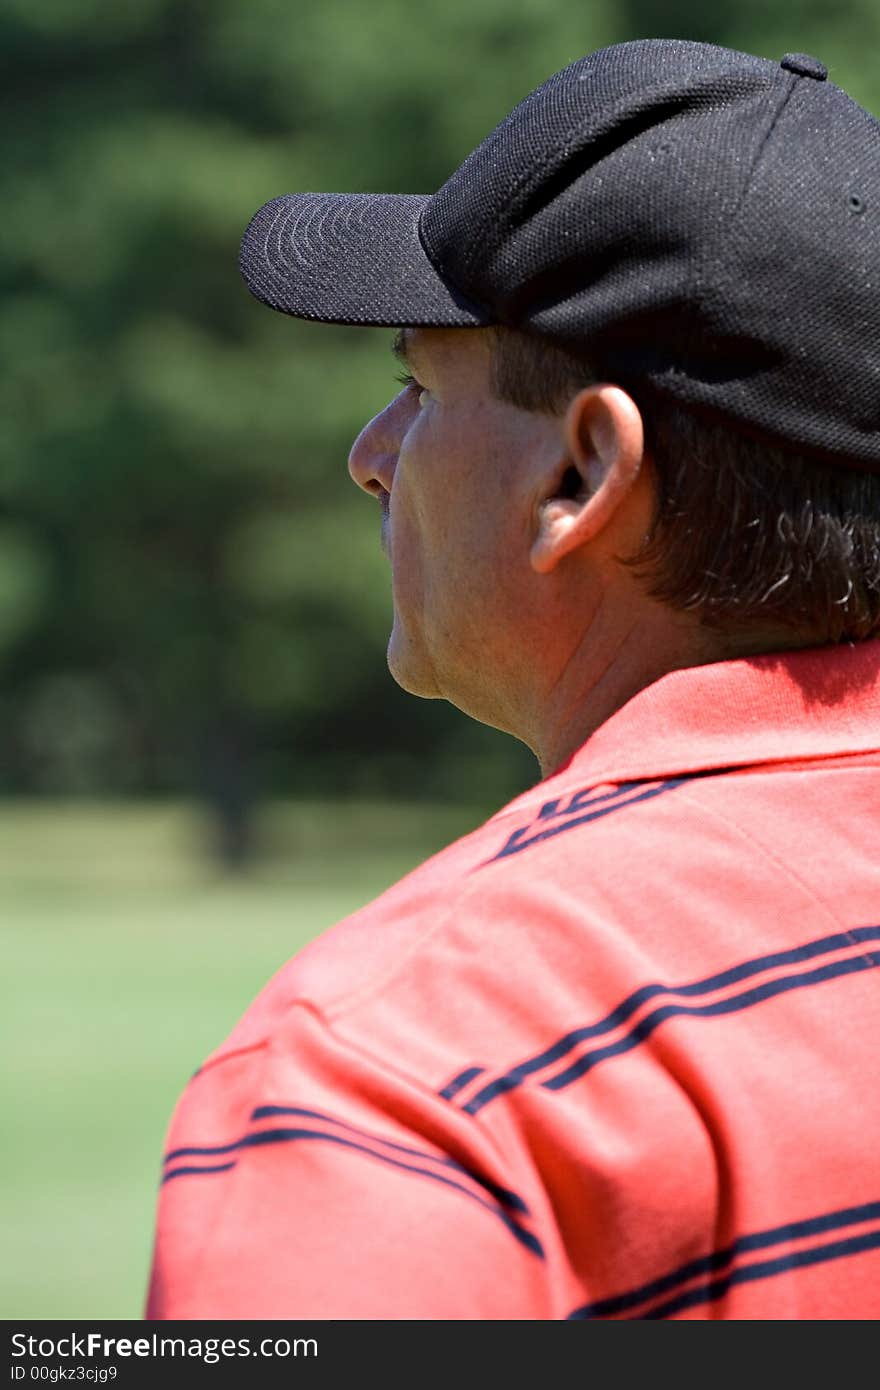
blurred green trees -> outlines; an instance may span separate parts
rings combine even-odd
[[[815,51],[858,99],[877,110],[880,84],[872,58],[880,21],[876,0],[794,0],[774,13],[757,0],[722,0],[709,10],[693,1],[447,0],[443,7],[418,7],[405,0],[324,0],[319,7],[267,0],[7,0],[0,14],[6,108],[0,165],[0,615],[2,791],[202,791],[223,808],[230,856],[245,850],[248,799],[264,791],[390,792],[498,800],[537,776],[531,757],[510,740],[474,726],[451,709],[402,696],[384,670],[390,591],[375,509],[352,487],[344,467],[350,441],[394,388],[387,333],[302,325],[253,303],[236,275],[237,242],[251,214],[270,196],[299,189],[432,191],[509,108],[545,76],[593,47],[627,38],[665,34],[705,38],[777,57],[787,50]]]

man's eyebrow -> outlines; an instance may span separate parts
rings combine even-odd
[[[413,361],[421,361],[421,347],[417,337],[413,335],[413,328],[398,328],[391,346],[392,353],[406,367],[413,367]]]
[[[410,365],[408,337],[407,328],[399,328],[396,333],[393,341],[391,350],[395,358],[402,364],[406,366]]]

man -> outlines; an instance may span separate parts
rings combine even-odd
[[[525,741],[539,757],[544,780],[321,939],[279,973],[186,1091],[173,1122],[164,1175],[149,1315],[157,1317],[412,1318],[866,1318],[880,1315],[880,1107],[872,1081],[880,1012],[880,150],[877,126],[804,54],[777,63],[698,44],[651,40],[607,49],[575,63],[529,96],[433,197],[290,195],[259,211],[243,240],[242,269],[251,290],[274,309],[328,321],[395,325],[408,372],[402,389],[353,445],[351,476],[380,502],[395,603],[388,665],[406,690],[443,699]]]

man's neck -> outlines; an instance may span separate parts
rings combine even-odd
[[[690,617],[666,610],[659,622],[656,612],[634,616],[630,623],[604,631],[601,612],[579,642],[547,695],[535,743],[528,742],[538,760],[543,779],[561,767],[601,726],[640,691],[672,671],[766,652],[787,650],[812,644],[786,629],[728,636],[701,626]]]

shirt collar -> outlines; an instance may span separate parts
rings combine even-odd
[[[672,671],[638,693],[608,719],[557,772],[541,784],[542,794],[561,778],[565,785],[642,780],[772,762],[823,758],[880,749],[880,639],[860,643],[764,654]]]

